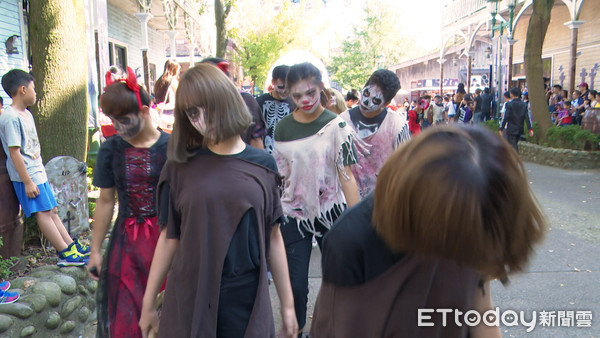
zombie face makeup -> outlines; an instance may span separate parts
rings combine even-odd
[[[291,91],[291,96],[298,108],[307,114],[311,114],[315,112],[317,107],[320,105],[320,94],[322,90],[322,86],[318,84],[312,79],[303,79],[292,86]]]
[[[205,119],[205,110],[200,107],[193,107],[186,110],[185,112],[189,120],[192,125],[201,135],[205,135],[207,130]]]
[[[367,114],[374,113],[380,111],[384,107],[385,101],[383,94],[378,85],[371,84],[364,87],[362,93],[362,98],[360,104],[360,108],[361,112]]]
[[[126,140],[130,140],[134,138],[143,129],[143,125],[144,121],[140,115],[142,115],[138,112],[134,113],[130,113],[117,117],[111,117],[114,126],[116,131],[122,138]]]
[[[329,93],[331,94],[331,98],[329,100],[329,107],[333,107],[337,104],[337,100],[335,94],[333,93]]]
[[[289,93],[288,89],[286,88],[285,81],[280,79],[278,79],[273,81],[274,89],[277,95],[280,99],[284,99],[288,97]]]

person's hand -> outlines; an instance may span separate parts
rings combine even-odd
[[[295,309],[292,307],[287,309],[281,308],[282,323],[282,327],[277,337],[282,337],[293,338],[298,335],[298,324],[295,312]]]
[[[40,194],[39,189],[36,184],[32,181],[28,183],[25,183],[25,188],[26,196],[29,198],[35,198]]]
[[[87,265],[88,271],[89,274],[91,278],[95,280],[99,280],[99,277],[101,273],[101,268],[103,259],[101,254],[98,252],[91,252],[89,257],[89,261]]]
[[[533,130],[529,130],[529,136],[532,137],[533,137],[534,133]]]
[[[500,136],[503,136],[503,132],[504,131],[500,130],[498,132]]]
[[[149,337],[150,332],[154,330],[154,333],[158,333],[159,321],[158,314],[152,303],[149,307],[145,304],[144,304],[141,311],[139,325],[143,337],[145,338]]]

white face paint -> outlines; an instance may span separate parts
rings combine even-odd
[[[111,117],[115,129],[120,136],[125,140],[130,140],[134,138],[143,128],[144,120],[141,118],[139,113],[130,113],[117,117]]]
[[[360,104],[360,109],[362,113],[374,113],[383,108],[385,102],[383,94],[378,85],[371,84],[363,88],[361,101]]]
[[[329,107],[333,107],[337,104],[337,100],[335,94],[331,93],[331,97],[329,101]]]
[[[291,95],[297,107],[302,111],[307,114],[311,114],[315,112],[317,107],[320,105],[320,94],[322,90],[321,86],[315,83],[315,81],[311,78],[307,79],[304,79],[298,82],[291,87]]]
[[[201,135],[205,135],[207,130],[205,119],[205,110],[200,107],[192,107],[185,110],[185,112],[189,120],[192,125]]]

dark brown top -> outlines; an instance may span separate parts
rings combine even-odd
[[[235,157],[212,155],[197,155],[185,164],[167,162],[163,170],[159,184],[159,197],[165,181],[170,186],[167,228],[167,237],[180,239],[168,276],[159,332],[159,337],[215,337],[216,333],[220,286],[224,260],[234,233],[242,217],[249,209],[254,208],[257,220],[260,245],[260,276],[255,302],[246,331],[246,337],[269,337],[274,335],[273,317],[268,290],[266,263],[267,252],[266,248],[267,234],[266,227],[270,227],[281,215],[279,182],[278,175],[272,170]]]
[[[436,309],[458,309],[464,313],[471,309],[475,292],[482,292],[478,285],[480,278],[472,269],[459,265],[455,262],[441,258],[420,256],[412,253],[397,254],[392,252],[371,225],[373,199],[370,195],[344,213],[324,238],[322,252],[323,283],[316,302],[311,329],[311,337],[468,337],[468,327],[464,323],[460,327],[454,324],[454,313],[449,313],[446,327],[442,326],[442,315]],[[434,323],[431,327],[418,326],[418,309],[433,309],[434,313],[424,313],[424,323]]]

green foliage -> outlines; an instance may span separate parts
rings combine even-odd
[[[490,130],[495,133],[498,133],[499,127],[499,120],[495,120],[491,119],[492,120],[488,120],[482,123],[482,125]]]
[[[570,125],[566,126],[556,126],[549,129],[547,133],[547,140],[548,146],[555,148],[560,148],[576,150],[598,150],[598,142],[600,142],[600,135],[593,134],[588,130],[582,130],[580,126],[576,125]]]
[[[11,273],[10,269],[13,265],[18,259],[17,257],[11,257],[7,259],[2,258],[2,256],[0,256],[0,278],[4,279],[9,277]],[[2,237],[0,237],[0,247],[4,245],[2,239]]]
[[[239,53],[234,58],[235,62],[239,63],[245,70],[245,75],[251,78],[253,84],[257,85],[261,88],[268,75],[271,65],[293,45],[297,45],[301,22],[301,12],[299,7],[295,6],[291,6],[286,2],[283,6],[282,10],[274,17],[260,26],[248,31],[242,37],[240,31],[232,29],[231,33],[239,38],[239,43],[238,48]]]
[[[88,204],[89,218],[93,218],[93,217],[95,210],[96,206],[96,202],[90,202],[89,200]]]
[[[340,55],[333,57],[328,69],[333,78],[345,88],[360,89],[374,70],[381,68],[385,68],[390,65],[396,64],[411,44],[412,39],[402,33],[402,26],[391,8],[388,8],[389,4],[380,1],[368,2],[365,8],[366,19],[362,25],[354,25],[353,30],[353,35],[343,42]]]

